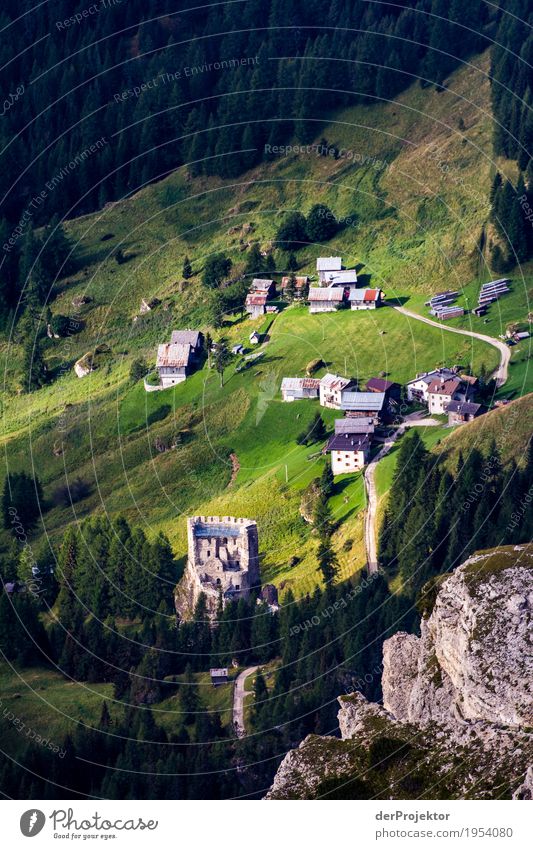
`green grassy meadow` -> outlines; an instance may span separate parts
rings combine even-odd
[[[322,135],[347,152],[337,160],[312,153],[279,156],[231,182],[213,178],[190,178],[183,168],[127,199],[65,224],[76,256],[76,271],[59,282],[51,310],[80,320],[80,333],[66,339],[48,341],[45,353],[53,382],[31,395],[20,393],[21,347],[17,340],[0,339],[0,351],[7,366],[2,405],[2,441],[10,470],[28,469],[29,461],[39,474],[49,503],[35,545],[57,544],[66,525],[96,513],[123,514],[150,534],[165,531],[180,558],[185,554],[185,517],[194,513],[246,515],[258,519],[264,580],[303,595],[319,583],[314,554],[316,541],[299,511],[302,490],[323,471],[322,445],[299,447],[295,439],[316,413],[316,402],[280,403],[279,387],[282,377],[302,375],[309,360],[322,358],[328,370],[365,380],[380,373],[402,383],[421,370],[457,363],[493,370],[499,354],[490,346],[411,321],[388,308],[366,313],[342,312],[311,316],[303,306],[291,306],[277,314],[259,348],[263,356],[240,371],[241,358],[228,367],[223,385],[205,365],[177,388],[148,394],[127,378],[132,360],[143,356],[152,369],[157,343],[168,340],[172,329],[194,327],[247,347],[251,329],[265,330],[265,318],[254,321],[228,315],[220,331],[209,327],[207,293],[200,280],[205,258],[219,250],[233,258],[233,277],[243,271],[247,244],[254,241],[274,256],[278,272],[284,270],[287,256],[272,243],[284,212],[297,209],[307,212],[315,202],[326,202],[342,222],[351,219],[327,245],[308,245],[298,251],[299,272],[314,275],[316,256],[339,253],[348,267],[356,265],[363,283],[382,286],[387,295],[422,313],[428,294],[451,285],[473,298],[480,280],[490,273],[475,249],[488,215],[486,199],[494,168],[490,155],[490,97],[487,54],[451,76],[446,92],[412,86],[394,102],[358,106],[334,115]],[[361,478],[338,481],[331,505],[339,524],[336,536],[343,580],[363,566],[362,519],[364,496]],[[522,282],[491,311],[489,325],[479,324],[480,331],[497,336],[505,322],[523,321],[532,271],[526,265]],[[531,387],[526,343],[514,348],[509,385],[502,390],[514,398]],[[58,485],[79,476],[91,485],[90,495],[73,507],[53,504]],[[80,381],[72,371],[75,360],[104,342],[110,349],[96,371]],[[140,317],[141,299],[158,297],[162,304]],[[194,276],[184,282],[181,272],[185,254],[191,258]],[[233,482],[231,454],[236,454],[240,469]],[[79,308],[71,303],[84,294],[91,300]],[[127,261],[119,265],[113,256],[120,247]],[[324,410],[324,420],[331,427],[336,414]],[[512,164],[497,162],[497,166],[512,171]],[[473,316],[463,321],[476,330]]]

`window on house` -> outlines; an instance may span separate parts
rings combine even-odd
[[[236,586],[235,584],[235,589],[238,590],[240,590],[240,586],[238,583]]]
[[[216,581],[217,586],[220,586],[221,584],[221,579],[219,578],[217,578]]]
[[[210,557],[211,556],[211,552],[209,549],[207,552],[207,557]]]

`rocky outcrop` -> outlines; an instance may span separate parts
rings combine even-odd
[[[499,549],[472,557],[442,584],[430,617],[421,622],[421,637],[399,633],[385,643],[383,655],[384,674],[382,680],[384,706],[400,720],[417,723],[440,722],[481,721],[509,726],[533,726],[533,614],[533,546],[519,546]]]
[[[83,378],[95,370],[93,354],[89,352],[86,354],[76,362],[74,366],[74,370],[78,378]]]
[[[283,760],[267,798],[315,798],[322,795],[337,798],[497,798],[531,799],[533,795],[533,654],[532,650],[533,572],[533,544],[500,548],[474,555],[441,583],[433,605],[421,622],[420,636],[399,633],[383,643],[383,706],[369,703],[360,693],[340,697],[339,726],[342,738],[310,736]]]

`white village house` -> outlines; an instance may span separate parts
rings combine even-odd
[[[258,318],[265,314],[266,312],[267,299],[268,297],[266,293],[251,292],[247,294],[245,302],[245,310],[252,319]]]
[[[319,398],[320,380],[316,378],[302,377],[286,377],[282,379],[281,388],[282,400],[285,402],[291,402],[295,400],[306,399],[314,399]]]
[[[466,401],[468,393],[466,384],[456,375],[452,378],[436,377],[428,387],[428,410],[430,414],[442,414],[446,412],[450,401]]]
[[[348,298],[351,310],[364,310],[375,309],[381,306],[383,293],[381,289],[351,289]]]
[[[321,406],[333,409],[341,409],[343,391],[354,383],[351,379],[328,373],[320,380],[319,398]]]
[[[159,344],[157,352],[156,366],[159,376],[159,389],[165,389],[184,381],[198,358],[203,346],[203,336],[201,332],[189,330],[172,331],[170,343]]]
[[[181,344],[166,343],[158,345],[156,368],[159,374],[160,386],[164,389],[177,384],[186,380],[188,367],[190,360],[190,346]]]
[[[420,373],[412,380],[406,384],[407,398],[409,402],[417,401],[421,403],[428,403],[428,388],[434,379],[444,377],[445,379],[457,377],[456,372],[449,369],[437,369],[432,371]]]
[[[370,455],[371,433],[358,431],[358,420],[354,419],[335,420],[335,433],[329,440],[324,451],[331,454],[331,467],[334,476],[342,474],[360,471],[367,463]]]

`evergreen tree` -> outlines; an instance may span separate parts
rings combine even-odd
[[[213,354],[214,367],[220,376],[220,386],[224,387],[224,373],[231,361],[232,356],[227,347],[222,343],[219,342]]]
[[[276,242],[282,249],[293,252],[298,250],[304,246],[308,241],[306,226],[306,220],[302,213],[298,212],[292,212],[287,215],[285,220],[278,229],[276,236]]]
[[[183,264],[182,273],[183,279],[187,280],[191,278],[193,274],[192,266],[189,257],[185,256]]]
[[[324,204],[315,204],[311,209],[307,218],[306,230],[308,237],[311,242],[325,242],[332,238],[338,230],[338,223],[336,218],[330,209]]]

